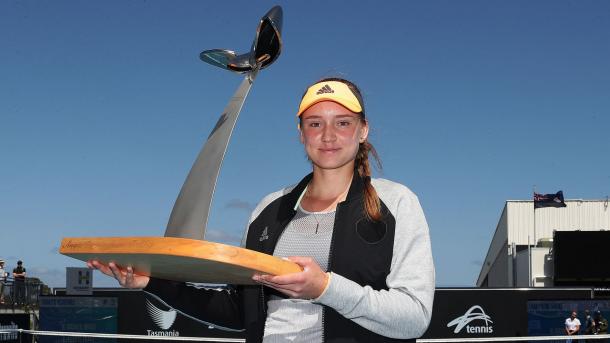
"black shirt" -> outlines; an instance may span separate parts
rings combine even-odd
[[[21,274],[26,272],[26,268],[22,267],[23,266],[19,266],[13,269],[13,273]],[[18,280],[25,280],[25,276],[15,276],[15,279]]]

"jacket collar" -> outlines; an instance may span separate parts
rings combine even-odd
[[[305,192],[308,185],[313,177],[313,173],[310,173],[301,180],[293,189],[287,196],[287,203],[295,212]],[[364,190],[365,178],[361,177],[354,171],[354,176],[351,183],[345,202],[348,202],[361,199]]]

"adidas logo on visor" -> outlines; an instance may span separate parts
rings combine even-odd
[[[317,95],[328,93],[334,93],[334,91],[329,85],[325,85],[317,91],[316,94]]]

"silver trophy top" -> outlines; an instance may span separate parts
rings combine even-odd
[[[200,57],[203,61],[218,67],[240,73],[247,73],[252,71],[257,68],[263,69],[270,65],[279,57],[282,47],[281,33],[282,25],[282,10],[280,6],[275,6],[262,17],[256,31],[256,34],[249,52],[242,54],[238,54],[232,50],[220,49],[214,49],[201,52]]]

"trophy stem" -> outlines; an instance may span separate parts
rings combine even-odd
[[[165,237],[177,237],[204,240],[209,214],[219,172],[235,125],[246,98],[260,68],[260,63],[259,66],[246,74],[240,85],[232,97],[212,130],[191,169],[181,189],[170,216],[165,233]]]

